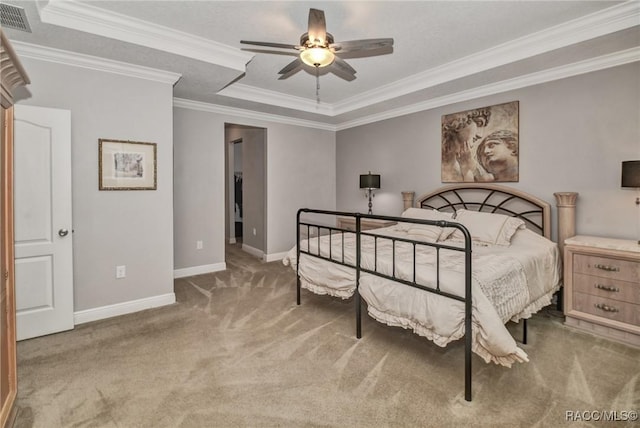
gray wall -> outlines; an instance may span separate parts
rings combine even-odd
[[[295,243],[295,217],[297,209],[303,206],[334,209],[336,197],[335,165],[335,132],[221,114],[208,110],[203,105],[202,110],[179,107],[174,108],[175,146],[175,247],[175,268],[187,268],[224,263],[225,230],[228,226],[225,217],[225,123],[266,129],[266,179],[268,184],[266,195],[266,228],[264,232],[267,240],[264,251],[268,260],[274,259],[290,249]],[[195,249],[196,236],[208,236],[213,242],[198,253]],[[202,168],[192,168],[192,161],[199,165],[203,162],[207,166]],[[243,174],[247,174],[247,159],[244,158]],[[194,187],[194,180],[202,182]]]
[[[174,132],[174,246],[175,250],[174,261],[176,269],[181,269],[218,263],[224,263],[224,250],[225,188],[219,184],[225,182],[225,165],[224,146],[216,136],[224,135],[224,123],[211,121],[208,113],[200,111],[173,108]],[[199,239],[204,242],[201,250],[196,250],[196,243]],[[220,220],[219,226],[213,228]]]
[[[173,172],[172,85],[125,76],[25,58],[21,58],[32,82],[28,87],[29,98],[19,100],[20,104],[66,109],[71,110],[73,211],[74,277],[74,311],[79,311],[173,293]],[[157,143],[157,191],[98,191],[98,138],[106,138]],[[126,265],[127,276],[123,279],[115,279],[115,265]]]
[[[284,125],[268,127],[267,158],[268,169],[267,173],[268,189],[267,204],[268,208],[267,223],[268,238],[267,254],[277,254],[288,251],[295,243],[295,225],[297,209],[303,207],[332,210],[336,208],[336,144],[334,132]]]
[[[640,159],[640,63],[627,65],[434,109],[337,132],[336,143],[337,207],[341,210],[367,211],[367,202],[358,188],[358,175],[369,170],[382,175],[382,185],[374,201],[374,213],[396,215],[402,210],[401,191],[410,190],[419,195],[440,187],[441,115],[478,107],[518,100],[520,108],[520,181],[507,184],[533,194],[553,204],[553,229],[556,222],[554,191],[579,191],[576,233],[636,239],[636,222],[640,214],[634,204],[636,192],[620,187],[621,161]]]
[[[72,111],[72,138],[74,242],[74,296],[76,312],[173,292],[173,267],[184,268],[224,263],[225,219],[225,122],[267,129],[265,177],[267,182],[264,250],[269,260],[287,251],[295,241],[295,213],[300,206],[366,212],[366,201],[358,187],[358,175],[370,171],[382,174],[382,187],[374,201],[374,213],[399,214],[402,203],[399,191],[414,190],[418,195],[440,186],[440,119],[443,114],[514,100],[520,100],[520,181],[513,186],[554,203],[553,191],[579,191],[577,233],[636,239],[636,192],[620,188],[620,161],[640,158],[640,63],[632,64],[349,129],[339,133],[183,108],[172,108],[172,88],[170,84],[25,58],[21,59],[32,79],[27,98],[18,98],[21,104],[67,109]],[[97,191],[98,138],[156,142],[158,146],[158,191]],[[115,280],[115,265],[127,265],[127,278]],[[205,248],[196,251],[196,240],[202,240]]]
[[[234,146],[234,168],[233,172],[242,172],[243,167],[242,156],[242,147],[244,147],[240,144],[239,146]]]

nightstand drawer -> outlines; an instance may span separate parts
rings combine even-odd
[[[633,304],[577,292],[573,292],[573,309],[580,312],[586,313],[632,325],[640,326],[640,305]]]
[[[604,278],[577,273],[575,273],[573,287],[574,291],[600,297],[636,304],[640,304],[640,284],[635,283]]]
[[[575,273],[580,273],[604,278],[613,279],[637,283],[640,283],[640,263],[632,261],[577,253],[573,255],[573,268]]]

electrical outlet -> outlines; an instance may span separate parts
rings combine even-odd
[[[203,242],[202,240],[198,240],[197,242],[196,240],[196,249],[199,250],[203,249]]]
[[[257,231],[256,228],[253,228],[253,235],[256,236],[257,235]]]
[[[125,278],[126,276],[126,266],[124,265],[119,265],[121,266],[116,266],[116,278],[118,279]]]

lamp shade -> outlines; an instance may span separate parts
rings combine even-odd
[[[622,168],[621,187],[625,187],[640,188],[640,160],[633,161],[622,161]]]
[[[360,189],[379,189],[381,180],[380,179],[380,175],[376,174],[371,174],[370,172],[367,174],[360,175]]]

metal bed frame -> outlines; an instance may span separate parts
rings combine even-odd
[[[406,218],[303,208],[297,211],[296,247],[297,305],[301,304],[301,284],[299,270],[301,253],[355,269],[356,279],[354,296],[356,315],[356,336],[361,339],[361,297],[359,293],[359,285],[361,273],[371,274],[429,292],[460,301],[465,303],[465,401],[471,401],[472,361],[472,241],[468,230],[460,223],[445,221],[435,221]],[[550,206],[542,200],[516,190],[492,184],[478,185],[464,184],[445,187],[435,192],[418,197],[415,207],[455,212],[459,208],[507,215],[520,218],[526,223],[527,227],[550,239]],[[464,234],[464,248],[450,246],[439,242],[432,243],[370,233],[362,230],[361,219],[372,219],[456,228]],[[445,292],[440,289],[440,249],[464,252],[465,262],[465,295],[461,296]],[[416,246],[427,246],[436,248],[436,288],[416,283]],[[413,245],[413,281],[395,277],[395,242],[404,242]],[[356,232],[346,229],[303,221],[300,216],[305,213],[312,214],[348,217],[355,217]],[[392,275],[386,275],[377,271],[377,243],[379,239],[392,240]],[[362,236],[371,236],[374,240],[374,270],[361,266],[361,244]],[[346,263],[344,259],[344,233],[356,233],[356,264]],[[337,234],[341,234],[342,244],[342,259],[337,261],[331,254],[331,238]],[[322,236],[329,236],[329,257],[321,255],[320,241]],[[306,236],[309,244],[306,251],[301,248],[301,229],[306,229]],[[523,343],[527,344],[527,323],[523,319]],[[312,239],[317,239],[318,248],[316,253],[310,252]]]

